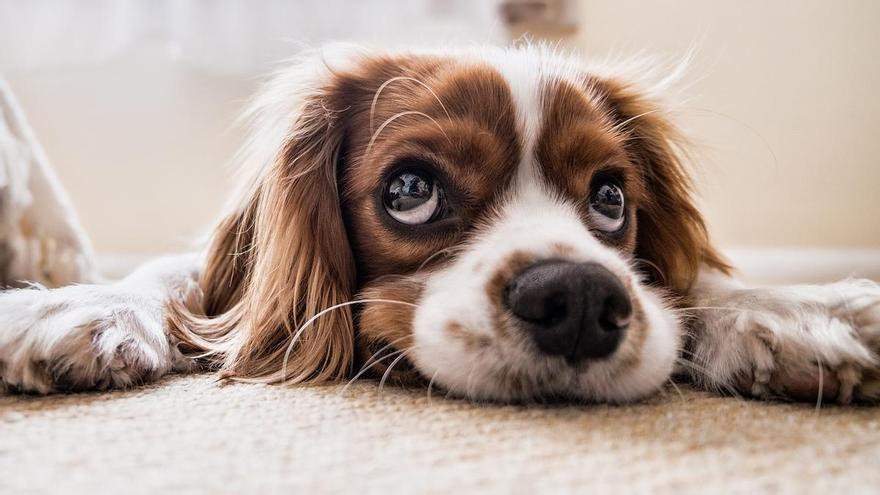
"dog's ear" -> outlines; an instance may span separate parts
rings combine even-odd
[[[682,161],[683,138],[662,107],[635,87],[613,81],[604,81],[598,85],[606,96],[618,125],[628,134],[627,145],[629,154],[643,172],[647,188],[647,200],[637,213],[637,234],[636,257],[648,261],[648,272],[654,280],[679,294],[686,294],[692,285],[702,264],[726,273],[731,269],[710,241],[704,220],[693,200],[691,179]]]
[[[172,305],[168,318],[173,336],[181,341],[180,349],[199,356],[236,379],[253,379],[270,382],[336,379],[348,375],[354,355],[354,331],[352,313],[348,307],[335,308],[319,316],[320,312],[349,301],[354,294],[355,267],[343,222],[337,188],[337,169],[346,130],[345,105],[335,87],[332,73],[321,78],[307,77],[303,83],[301,70],[275,78],[258,104],[252,153],[244,155],[265,163],[254,175],[239,203],[215,230],[200,281],[203,296],[200,312]],[[291,108],[291,99],[301,99],[298,108]]]

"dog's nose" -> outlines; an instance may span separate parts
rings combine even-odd
[[[601,358],[612,354],[617,348],[630,322],[632,314],[632,305],[626,289],[617,277],[599,263],[578,263],[553,261],[536,263],[514,277],[506,287],[504,297],[507,307],[518,319],[522,328],[530,334],[539,349],[545,354],[563,356],[573,363],[589,358]]]

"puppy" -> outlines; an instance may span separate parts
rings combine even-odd
[[[655,392],[677,372],[704,389],[755,396],[846,401],[880,399],[880,287],[869,281],[850,280],[831,285],[759,289],[745,288],[729,277],[730,268],[709,241],[701,214],[692,200],[678,135],[662,100],[679,73],[647,65],[591,65],[541,46],[386,53],[333,45],[279,72],[267,83],[250,113],[254,131],[241,156],[248,176],[216,228],[206,253],[154,261],[116,284],[11,291],[0,295],[0,377],[8,389],[40,393],[125,387],[154,380],[169,372],[208,368],[236,380],[297,383],[349,379],[369,373],[386,381],[428,383],[456,396],[499,401],[527,401],[555,398],[618,403],[636,400]]]

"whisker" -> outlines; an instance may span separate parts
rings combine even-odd
[[[347,389],[359,378],[371,368],[388,357],[398,354],[398,352],[392,352],[386,355],[379,357],[382,352],[400,342],[408,338],[408,335],[394,340],[381,348],[370,356],[355,376],[349,380],[339,395],[344,394]]]
[[[818,389],[815,410],[816,417],[820,415],[820,414],[824,392],[824,367],[815,346],[810,346],[813,348],[814,354],[817,360],[818,372]]]
[[[679,112],[701,112],[728,119],[740,125],[749,131],[761,141],[763,145],[770,154],[773,160],[774,169],[778,169],[779,165],[779,161],[777,156],[769,142],[764,136],[753,127],[744,121],[733,117],[725,113],[706,108],[692,107],[678,109]]]
[[[430,406],[432,403],[432,396],[431,394],[433,385],[436,378],[440,371],[441,370],[437,370],[432,376],[428,384],[427,391],[427,400]]]
[[[384,373],[380,381],[379,386],[379,391],[382,392],[384,388],[385,383],[391,371],[396,364],[406,357],[407,353],[413,349],[409,349],[404,351],[400,351],[400,355],[391,363]]]
[[[649,266],[654,269],[660,277],[661,281],[665,286],[667,283],[666,278],[663,272],[658,265],[654,263],[649,260],[641,258],[633,258],[633,262],[637,264],[644,264]]]
[[[389,353],[380,358],[377,358],[373,363],[368,366],[363,367],[352,379],[348,381],[339,394],[340,396],[344,395],[349,388],[353,384],[365,373],[373,366],[388,358],[396,355],[401,354],[406,351],[401,350]]]
[[[616,133],[620,131],[628,124],[640,118],[656,113],[659,113],[663,110],[659,109],[654,109],[638,114],[623,121],[617,124],[611,128],[611,132]]]
[[[714,387],[720,387],[720,389],[727,392],[740,400],[743,400],[743,398],[734,387],[720,380],[715,378],[713,374],[706,368],[692,361],[679,357],[677,360],[678,363],[688,368],[692,371],[700,373],[709,381],[706,382]]]
[[[382,84],[377,90],[371,103],[370,112],[370,131],[373,132],[375,128],[374,123],[375,108],[382,92],[387,86],[396,81],[405,80],[413,82],[422,86],[434,97],[446,115],[447,119],[452,120],[450,114],[445,106],[433,89],[423,82],[415,78],[408,76],[397,76],[389,79]]]
[[[451,144],[451,140],[445,131],[436,120],[425,113],[420,111],[411,110],[397,113],[385,121],[375,132],[372,136],[365,151],[365,156],[369,156],[376,140],[383,130],[395,120],[401,117],[409,115],[418,115],[427,118],[437,126]]]
[[[686,402],[684,396],[679,388],[673,379],[671,377],[667,379],[667,380],[676,392],[680,398],[682,402]]]
[[[383,351],[395,345],[400,342],[411,337],[405,336],[394,340],[381,348],[377,351],[365,362],[364,366],[370,365],[372,360],[377,358]]]
[[[414,273],[419,273],[428,263],[440,255],[448,253],[458,249],[453,246],[436,251],[432,254],[423,261]]]
[[[306,321],[295,333],[292,337],[291,341],[286,350],[282,365],[282,370],[283,384],[286,384],[288,379],[287,372],[287,368],[290,356],[295,345],[302,333],[317,320],[321,317],[333,311],[341,308],[359,304],[372,303],[377,303],[398,304],[417,308],[418,306],[412,303],[401,301],[386,299],[364,299],[346,302],[334,305],[319,312]]]
[[[695,306],[691,307],[685,307],[672,309],[671,311],[678,312],[690,311],[695,310],[723,310],[739,312],[756,312],[761,311],[745,308],[727,307],[715,306]]]

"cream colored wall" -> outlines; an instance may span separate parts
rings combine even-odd
[[[880,185],[880,100],[880,63],[876,51],[880,44],[874,23],[880,18],[880,1],[733,2],[719,1],[580,0],[581,31],[569,42],[589,55],[643,51],[682,55],[695,42],[700,48],[694,67],[694,96],[680,116],[700,144],[699,185],[714,235],[725,246],[813,246],[880,247],[877,191]],[[145,43],[133,52],[101,66],[9,77],[100,252],[133,253],[180,250],[213,219],[227,188],[227,162],[241,138],[230,126],[255,85],[251,79],[206,74],[170,61],[161,47]]]
[[[230,174],[229,161],[241,139],[232,124],[255,85],[251,81],[202,73],[169,60],[162,45],[146,42],[124,56],[99,66],[7,77],[69,193],[99,253],[153,253],[185,250],[210,226],[222,206]]]
[[[570,43],[586,54],[604,55],[612,50],[623,55],[640,51],[682,54],[693,44],[699,48],[690,76],[695,80],[690,99],[678,116],[699,144],[699,187],[713,233],[723,245],[775,246],[880,247],[880,95],[880,37],[877,24],[880,19],[880,3],[872,0],[730,1],[681,0],[579,0],[580,31]]]

